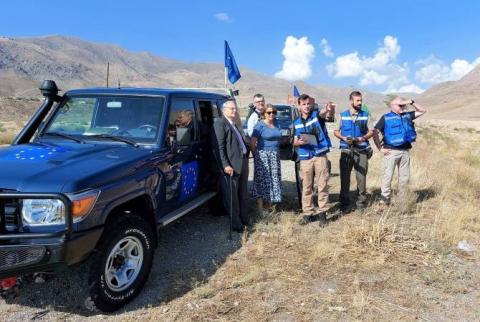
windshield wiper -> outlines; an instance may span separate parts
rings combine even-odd
[[[83,140],[73,136],[66,134],[58,132],[44,132],[46,133],[42,133],[41,136],[42,137],[46,135],[55,136],[63,138],[72,140],[82,144],[86,143]]]
[[[97,134],[93,135],[89,135],[86,137],[91,138],[109,139],[113,141],[123,142],[133,146],[135,147],[139,147],[139,145],[135,142],[132,140],[122,137],[120,137],[108,134]]]

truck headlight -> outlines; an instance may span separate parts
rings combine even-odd
[[[64,203],[60,200],[56,199],[24,199],[22,205],[22,215],[23,223],[30,226],[65,224],[65,207]]]

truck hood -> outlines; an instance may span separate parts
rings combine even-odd
[[[81,191],[90,188],[95,188],[119,178],[127,176],[141,168],[152,154],[152,150],[124,145],[116,144],[40,143],[31,143],[0,148],[0,189],[16,190],[22,192],[43,192],[47,193],[58,192],[68,193]]]

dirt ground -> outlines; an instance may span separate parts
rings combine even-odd
[[[329,213],[329,225],[322,229],[316,222],[300,227],[294,179],[293,162],[281,162],[285,197],[278,214],[256,218],[253,227],[244,235],[235,234],[233,242],[228,240],[228,221],[226,217],[214,217],[204,208],[190,214],[163,230],[150,277],[142,293],[133,302],[114,314],[106,315],[85,307],[87,266],[83,264],[59,275],[50,277],[42,284],[27,282],[21,286],[15,297],[0,300],[0,319],[4,321],[35,320],[83,320],[226,321],[286,321],[375,320],[480,321],[480,218],[477,204],[480,197],[480,155],[478,147],[480,130],[450,127],[447,133],[440,124],[428,124],[419,129],[419,139],[412,152],[411,190],[405,203],[384,207],[377,202],[382,172],[382,158],[377,152],[370,161],[368,181],[369,207],[363,212],[355,210],[343,215],[336,207],[339,189],[338,150],[329,155],[333,167],[330,182],[332,209]],[[473,248],[468,251],[457,248],[459,241],[465,241]],[[353,175],[351,191],[354,198],[355,179]]]

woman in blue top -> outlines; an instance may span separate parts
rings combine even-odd
[[[251,140],[251,149],[255,159],[253,192],[252,190],[253,197],[257,199],[257,203],[259,212],[263,213],[264,206],[263,203],[265,202],[273,206],[273,211],[275,211],[275,204],[280,203],[282,199],[281,176],[281,170],[279,148],[279,144],[281,137],[281,132],[276,123],[276,118],[277,110],[271,104],[267,104],[266,108],[262,113],[262,120],[258,122],[254,128]]]

